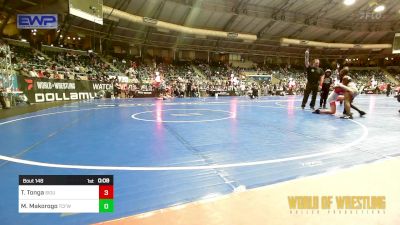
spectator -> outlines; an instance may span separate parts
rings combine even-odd
[[[35,72],[35,68],[33,65],[29,71],[29,76],[32,77],[38,77],[38,75],[36,71]]]

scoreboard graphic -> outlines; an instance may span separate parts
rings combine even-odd
[[[19,213],[106,213],[114,211],[114,198],[113,175],[19,175]]]

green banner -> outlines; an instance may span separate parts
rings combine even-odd
[[[112,90],[112,83],[103,83],[95,81],[75,80],[57,80],[42,78],[27,77],[23,76],[18,76],[18,86],[20,90],[25,94],[31,103],[49,102],[58,101],[80,100],[87,99],[93,99],[100,90]]]

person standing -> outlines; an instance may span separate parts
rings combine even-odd
[[[5,94],[3,94],[3,91],[5,91],[5,88],[4,90],[1,86],[0,89],[0,102],[2,109],[7,109],[7,105],[5,101]]]
[[[388,83],[386,89],[386,94],[388,98],[391,92],[391,85],[392,84]]]
[[[117,79],[114,79],[113,82],[113,89],[114,97],[116,98],[120,98],[121,96],[121,88],[119,84]]]
[[[257,84],[253,84],[250,88],[251,88],[249,91],[249,95],[250,99],[254,99],[259,97],[258,94],[258,89],[256,85]]]
[[[398,92],[396,96],[394,97],[397,98],[398,102],[400,102],[400,89],[398,89]],[[398,112],[400,113],[400,109]]]
[[[305,63],[307,78],[307,82],[301,107],[304,109],[309,97],[310,93],[312,94],[312,98],[310,104],[310,108],[314,110],[317,94],[319,86],[322,86],[323,77],[324,73],[322,69],[318,67],[320,63],[319,59],[314,59],[312,65],[310,65],[309,58],[309,50],[308,48],[305,52]]]
[[[333,80],[331,77],[332,71],[329,69],[328,68],[325,72],[325,74],[324,78],[320,95],[320,108],[322,108],[326,109],[326,102],[329,94],[330,86],[332,85],[333,81]]]

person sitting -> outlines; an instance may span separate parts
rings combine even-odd
[[[81,77],[77,73],[74,72],[73,75],[75,80],[81,80]],[[91,78],[91,76],[90,77]],[[89,77],[88,77],[89,78]],[[90,80],[90,79],[89,79]]]
[[[53,79],[60,79],[61,78],[59,74],[58,75],[57,71],[54,71],[53,74]]]
[[[36,71],[35,72],[35,68],[33,65],[29,71],[29,76],[32,77],[38,77],[38,75]]]
[[[44,76],[43,72],[40,70],[39,69],[37,73],[38,77],[39,78],[43,78]]]

